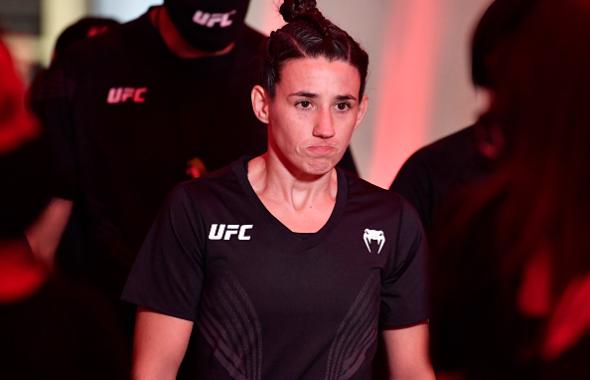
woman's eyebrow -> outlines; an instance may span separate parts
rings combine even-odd
[[[290,97],[294,97],[292,96],[300,97],[313,98],[317,98],[319,95],[315,93],[304,91],[297,91],[299,92],[292,93],[287,96]],[[356,101],[357,99],[355,96],[346,94],[348,95],[336,95],[335,99],[340,101],[347,100],[351,100]]]
[[[358,99],[354,96],[350,95],[339,95],[335,97],[337,98],[335,99],[340,100],[352,100],[356,101]]]
[[[295,96],[302,97],[313,98],[317,98],[318,96],[318,94],[310,92],[304,91],[297,91],[299,92],[292,93],[287,96],[290,97]]]

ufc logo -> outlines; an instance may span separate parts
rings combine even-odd
[[[209,236],[209,240],[230,240],[234,235],[237,236],[238,240],[250,240],[252,237],[247,235],[247,231],[252,229],[254,225],[242,225],[232,224],[228,225],[222,224],[212,224],[210,229]]]
[[[145,87],[138,88],[124,87],[120,87],[116,88],[111,88],[108,93],[107,102],[109,104],[115,104],[122,103],[130,101],[134,103],[144,103],[145,101],[144,95],[149,90]]]
[[[229,27],[233,22],[230,17],[237,12],[234,10],[227,13],[214,13],[212,14],[203,12],[199,10],[194,14],[193,19],[195,23],[209,28],[213,28],[217,24],[222,28]]]

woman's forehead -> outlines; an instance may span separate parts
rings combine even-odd
[[[289,91],[332,91],[358,94],[360,86],[360,75],[356,67],[348,62],[341,60],[329,60],[324,57],[306,57],[293,59],[286,61],[281,70],[281,80],[278,84],[279,88]]]

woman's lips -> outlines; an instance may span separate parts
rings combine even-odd
[[[334,146],[326,145],[311,145],[313,146],[308,146],[306,149],[309,155],[315,157],[323,156],[327,156],[331,155],[336,152],[336,148]]]

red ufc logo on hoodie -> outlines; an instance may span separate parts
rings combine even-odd
[[[136,88],[126,87],[117,87],[110,89],[108,94],[107,101],[108,104],[115,104],[128,102],[139,103],[145,103],[145,97],[144,97],[148,90],[147,87]]]
[[[195,23],[208,28],[213,28],[217,23],[220,27],[225,28],[231,26],[233,23],[231,16],[237,12],[234,10],[227,13],[216,13],[210,14],[199,10],[194,14],[193,19]]]

